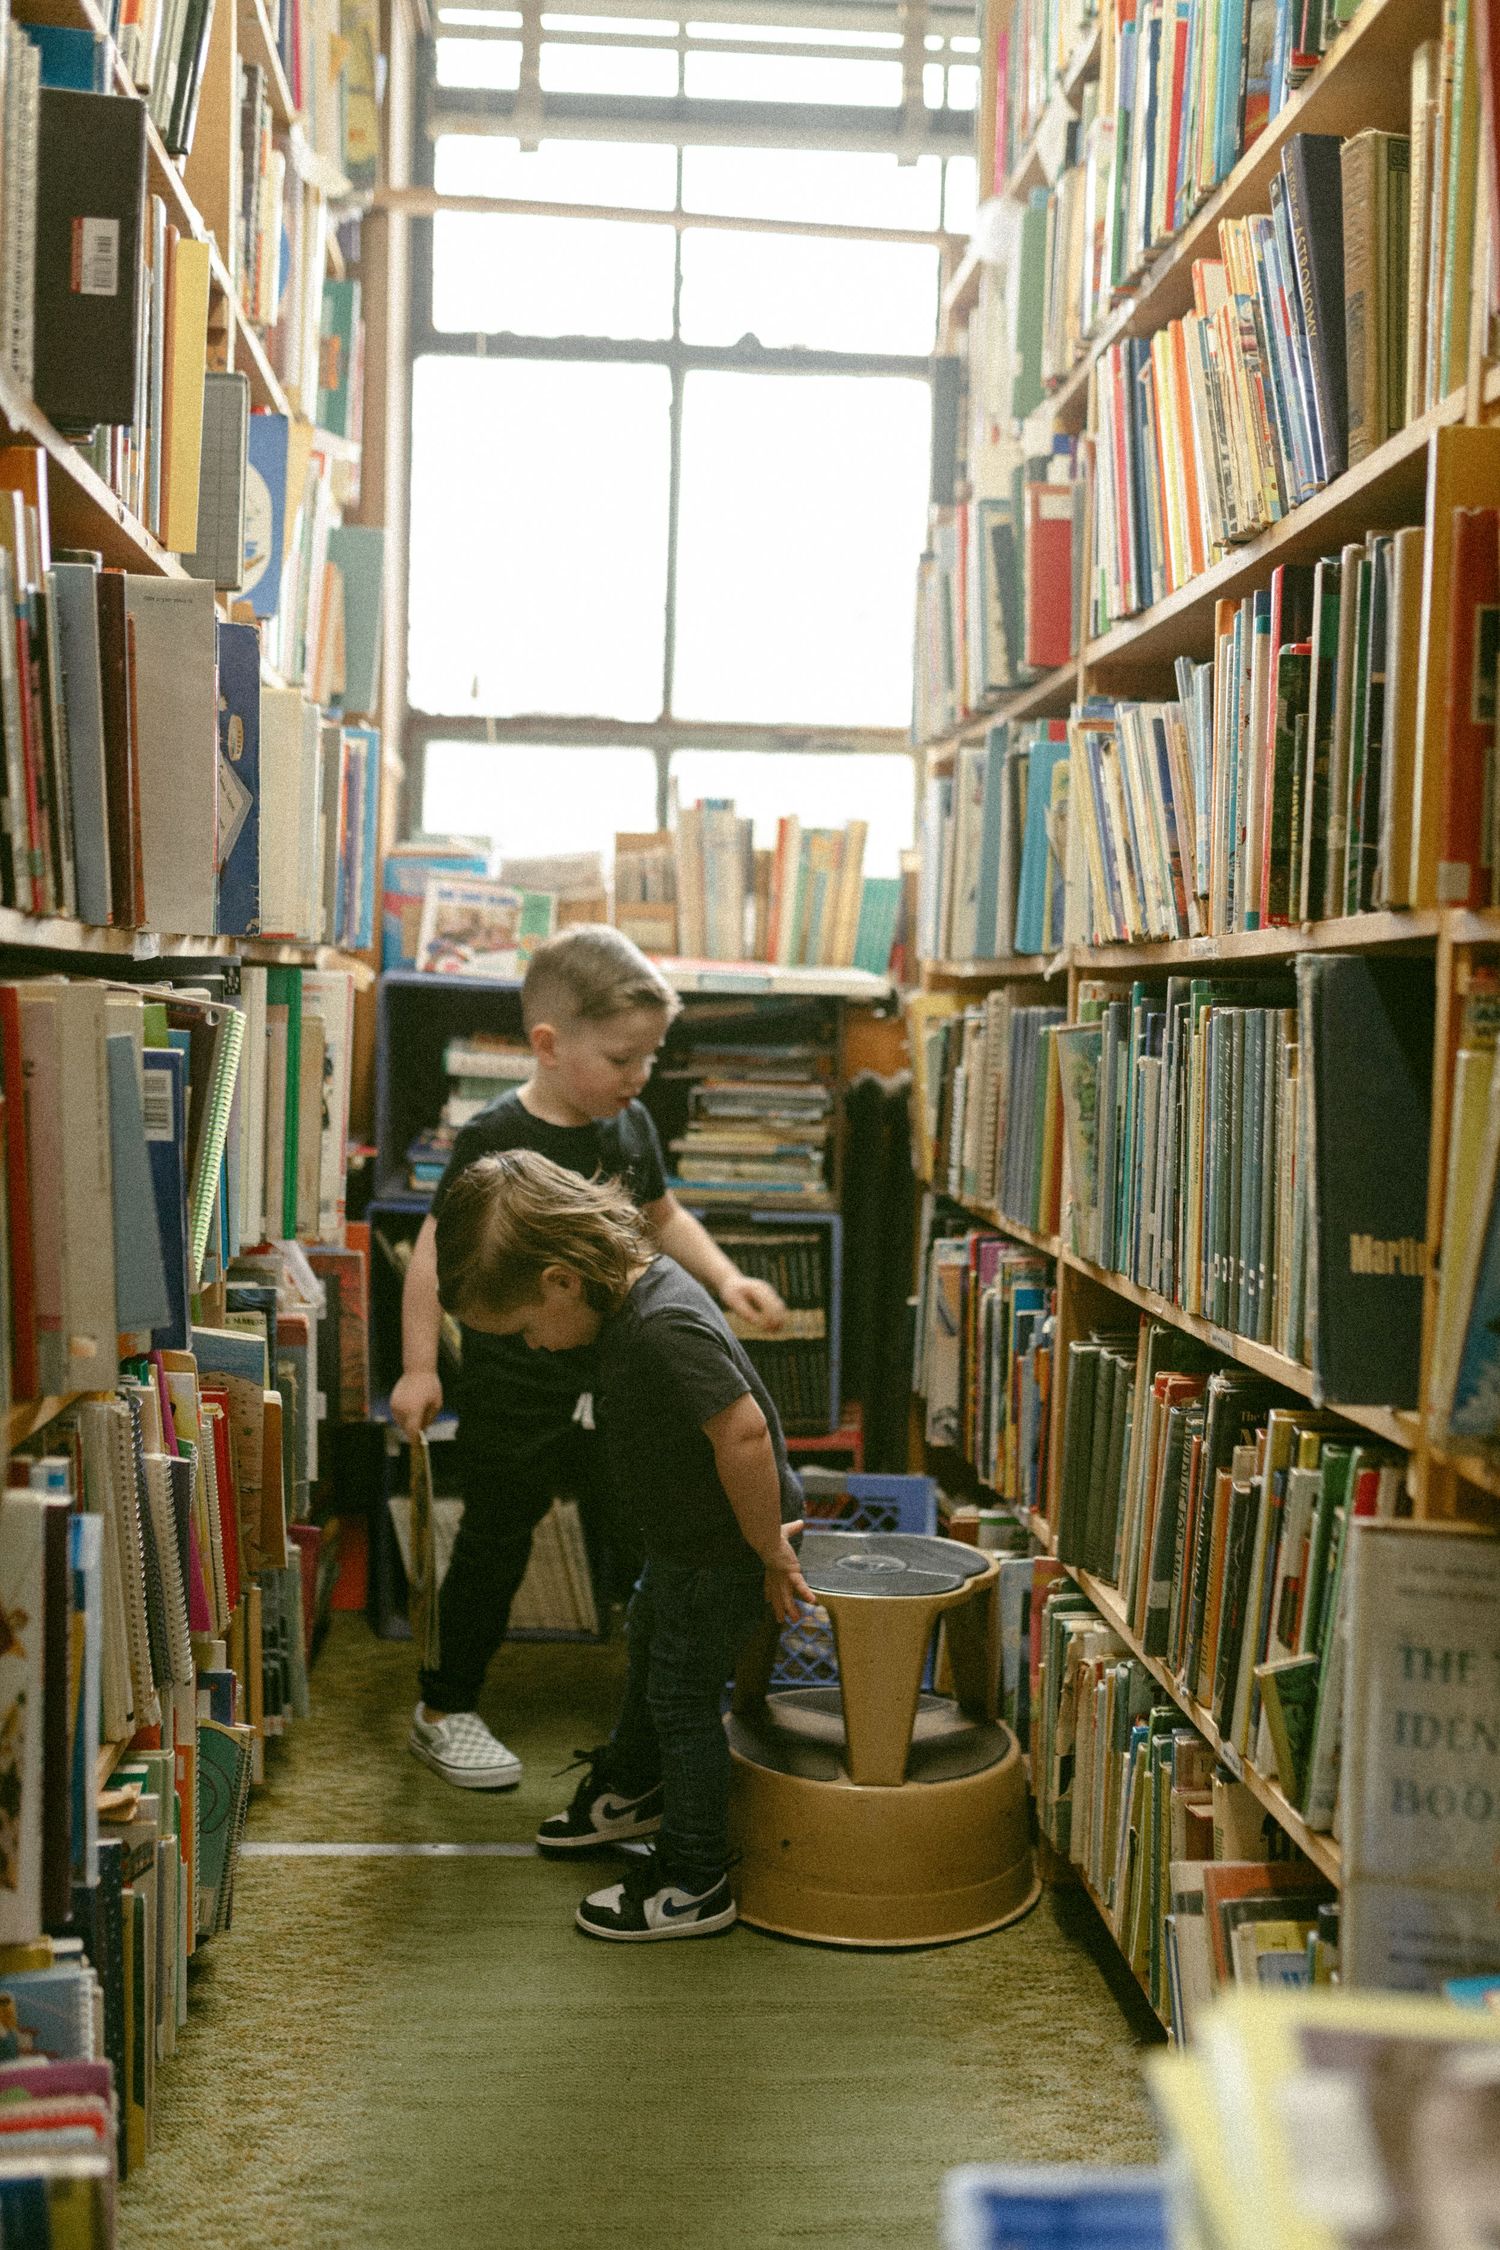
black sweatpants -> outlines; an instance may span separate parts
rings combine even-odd
[[[419,1675],[423,1703],[442,1712],[474,1710],[490,1661],[506,1634],[511,1606],[528,1565],[534,1531],[557,1496],[575,1499],[618,1557],[617,1570],[628,1573],[635,1560],[635,1535],[612,1500],[598,1435],[572,1422],[540,1446],[518,1454],[489,1433],[458,1437],[458,1469],[464,1508],[439,1603],[439,1666]]]

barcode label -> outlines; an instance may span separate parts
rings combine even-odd
[[[172,1080],[170,1072],[148,1069],[143,1073],[143,1109],[145,1136],[148,1142],[170,1142],[173,1138]]]
[[[117,219],[78,217],[73,220],[71,285],[74,293],[87,296],[114,297],[119,291],[120,223]]]

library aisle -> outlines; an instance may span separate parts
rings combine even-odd
[[[286,2250],[356,2239],[361,2250],[425,2240],[469,2246],[567,2244],[570,2250],[758,2250],[772,2242],[845,2250],[934,2240],[942,2172],[964,2161],[1136,2161],[1152,2139],[1136,2052],[1146,2024],[1078,1893],[1052,1890],[1012,1929],[956,1948],[855,1955],[774,1940],[742,1927],[708,1944],[638,1949],[591,1946],[572,1926],[581,1870],[522,1856],[319,1853],[308,1846],[525,1843],[563,1792],[553,1772],[608,1729],[623,1649],[539,1644],[502,1655],[481,1706],[527,1763],[515,1795],[460,1795],[424,1772],[405,1752],[414,1675],[409,1645],[377,1640],[358,1617],[337,1616],[313,1674],[314,1717],[271,1752],[235,1894],[235,1939],[195,1965],[192,2019],[164,2083],[157,2148],[121,2196],[124,2250],[233,2250],[250,2241]]]

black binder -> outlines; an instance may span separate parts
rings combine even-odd
[[[40,99],[35,294],[34,392],[37,404],[59,428],[74,434],[101,424],[130,424],[137,404],[138,322],[146,168],[146,105],[138,98],[43,88]]]

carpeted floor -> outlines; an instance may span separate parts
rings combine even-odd
[[[1135,2062],[1146,2028],[1083,1901],[1053,1892],[1012,1930],[952,1949],[866,1956],[782,1943],[742,1928],[713,1941],[636,1950],[590,1944],[571,1925],[576,1898],[598,1878],[529,1858],[256,1856],[242,1862],[234,1926],[194,1964],[192,2017],[178,2056],[160,2073],[158,2146],[122,2199],[123,2250],[407,2250],[769,2250],[784,2244],[831,2250],[930,2250],[943,2170],[964,2160],[1147,2160],[1155,2148]],[[566,1791],[553,1770],[605,1732],[620,1676],[620,1650],[549,1645],[507,1650],[495,1668],[484,1708],[529,1766],[520,1792],[491,1798],[453,1792],[406,1755],[412,1655],[339,1618],[314,1672],[314,1718],[273,1750],[270,1779],[251,1807],[250,1842],[522,1841]]]

